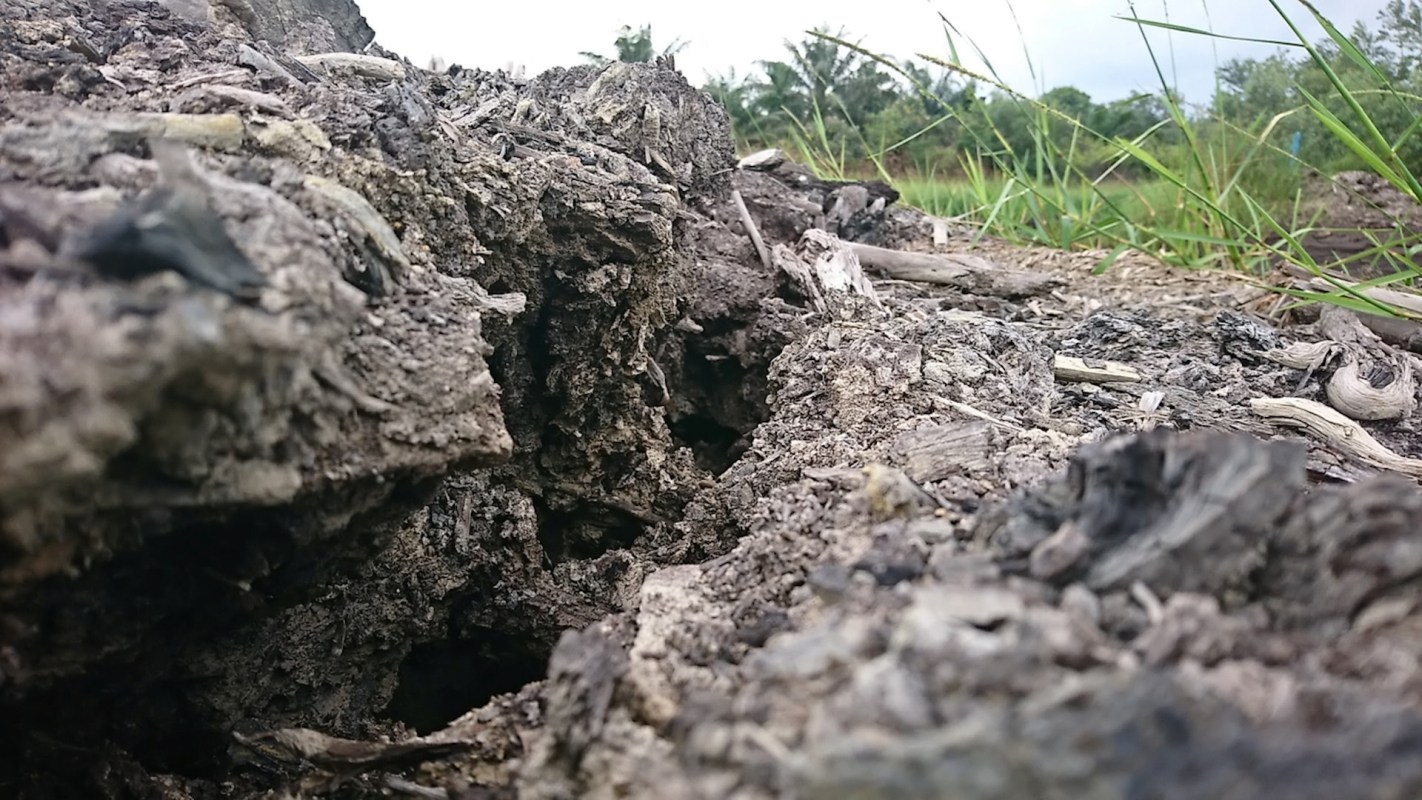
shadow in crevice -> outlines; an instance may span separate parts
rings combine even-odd
[[[470,710],[481,707],[497,695],[516,691],[545,676],[550,650],[533,637],[484,629],[469,632],[464,638],[435,641],[416,646],[404,660],[399,671],[399,683],[385,714],[410,726],[422,735],[438,730]]]

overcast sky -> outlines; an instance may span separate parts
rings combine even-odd
[[[1074,85],[1102,102],[1160,88],[1136,26],[1112,17],[1128,14],[1127,0],[1015,0],[1020,36],[1004,0],[880,0],[806,3],[786,0],[723,0],[680,2],[665,0],[518,0],[494,4],[464,0],[357,0],[382,45],[424,66],[436,55],[448,62],[493,70],[521,64],[531,75],[553,66],[581,63],[580,50],[611,54],[619,26],[650,24],[658,49],[678,39],[689,43],[677,56],[677,65],[695,85],[734,68],[739,75],[756,70],[757,60],[782,58],[784,40],[800,41],[806,29],[826,23],[872,50],[899,58],[925,53],[944,58],[949,56],[939,12],[984,50],[1000,74],[1017,89],[1031,93],[1060,85]],[[1292,40],[1289,30],[1267,0],[1175,0],[1137,0],[1139,16],[1197,27],[1209,27],[1221,34]],[[1214,66],[1232,57],[1269,55],[1275,47],[1155,31],[1151,37],[1167,71],[1173,58],[1175,81],[1189,102],[1207,102],[1212,91]],[[1315,5],[1346,33],[1359,18],[1371,24],[1386,0],[1315,0]],[[1296,0],[1280,0],[1282,5],[1314,41],[1323,34]],[[1037,70],[1035,82],[1027,68],[1027,55]]]

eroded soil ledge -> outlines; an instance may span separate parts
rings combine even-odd
[[[1318,335],[1307,325],[1280,330],[1251,315],[1246,290],[1222,276],[1174,274],[1132,259],[1094,280],[1079,257],[986,244],[895,204],[890,188],[820,182],[792,165],[737,171],[724,114],[667,64],[558,69],[529,80],[471,70],[424,71],[375,46],[358,10],[346,2],[0,0],[0,790],[14,797],[519,797],[1406,798],[1422,796],[1421,494],[1416,482],[1275,427],[1249,409],[1253,397],[1322,397],[1326,370],[1288,368],[1263,354]],[[201,197],[264,281],[247,299],[201,287],[203,219],[145,192],[175,185],[152,141],[184,143]],[[144,254],[162,245],[190,274],[102,275],[74,243],[133,208]],[[939,257],[914,280],[836,283],[858,263],[823,229],[849,242]],[[1097,384],[1062,373],[1060,355],[1128,365],[1139,379]],[[1366,429],[1400,457],[1422,458],[1416,422],[1408,417]],[[768,244],[765,260],[750,242],[733,187]]]

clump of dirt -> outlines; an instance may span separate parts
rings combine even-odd
[[[9,776],[87,791],[119,791],[97,777],[111,762],[84,754],[111,750],[151,771],[213,781],[229,772],[233,726],[305,725],[348,736],[436,727],[494,695],[539,677],[560,631],[593,623],[631,596],[646,566],[625,549],[672,520],[705,476],[663,419],[668,389],[653,356],[671,334],[693,265],[683,207],[708,203],[724,186],[732,155],[724,114],[672,70],[656,65],[554,72],[527,83],[473,70],[429,75],[374,48],[345,61],[320,54],[347,41],[306,35],[290,52],[252,39],[224,5],[196,22],[150,3],[25,2],[9,7],[1,44],[5,103],[0,139],[0,337],[5,344],[0,514],[3,518],[3,747]],[[197,288],[168,272],[129,282],[99,276],[69,255],[69,239],[164,188],[146,143],[161,136],[194,151],[203,194],[266,284],[254,305]],[[445,692],[452,675],[482,675],[459,693]]]
[[[736,170],[724,114],[666,63],[558,69],[531,80],[455,67],[431,74],[370,45],[351,3],[212,4],[17,0],[0,41],[0,583],[0,783],[14,796],[668,797],[1389,797],[1418,795],[1420,562],[1411,543],[1422,502],[1416,483],[1275,427],[1250,409],[1255,398],[1324,396],[1320,376],[1265,356],[1316,332],[1279,329],[1247,313],[1251,290],[1223,275],[1175,272],[1130,254],[1099,279],[1087,275],[1099,257],[983,242],[907,208],[886,185],[819,181],[794,165]],[[203,289],[169,272],[120,281],[75,258],[69,241],[164,185],[148,142],[175,139],[193,153],[214,214],[266,282],[253,303]],[[1368,423],[1368,433],[1402,457],[1421,457],[1415,420]],[[285,22],[320,6],[329,24]]]
[[[1124,403],[1088,406],[1063,395],[1051,377],[1050,353],[1041,336],[1013,323],[943,314],[916,300],[830,322],[785,349],[772,370],[772,416],[714,492],[745,535],[734,550],[711,562],[656,571],[643,584],[632,642],[609,623],[563,639],[545,687],[529,691],[547,704],[546,726],[530,739],[535,760],[515,781],[523,797],[565,796],[1200,797],[1285,791],[1304,797],[1385,797],[1395,786],[1422,787],[1422,775],[1403,753],[1418,728],[1415,619],[1418,567],[1404,554],[1422,499],[1414,482],[1383,476],[1340,487],[1309,489],[1306,447],[1237,433],[1175,431],[1168,411],[1153,420]],[[1084,352],[1095,330],[1138,335],[1136,364],[1168,353],[1148,328],[1089,318],[1072,338]],[[1270,392],[1281,370],[1213,355],[1242,390]],[[1177,372],[1150,369],[1152,384],[1183,400],[1213,391],[1185,366]],[[1260,429],[1244,412],[1192,419],[1194,427]],[[1178,335],[1208,345],[1238,335],[1175,323]],[[1408,654],[1379,673],[1359,671],[1380,649]],[[1294,770],[1299,760],[1332,765],[1325,775]],[[591,712],[586,698],[601,692],[613,700]],[[1371,576],[1363,563],[1395,565]],[[991,410],[990,422],[965,410]]]

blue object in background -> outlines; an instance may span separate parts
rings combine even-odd
[[[1291,139],[1290,150],[1291,155],[1296,159],[1298,158],[1301,146],[1301,131],[1295,131],[1292,135]]]

